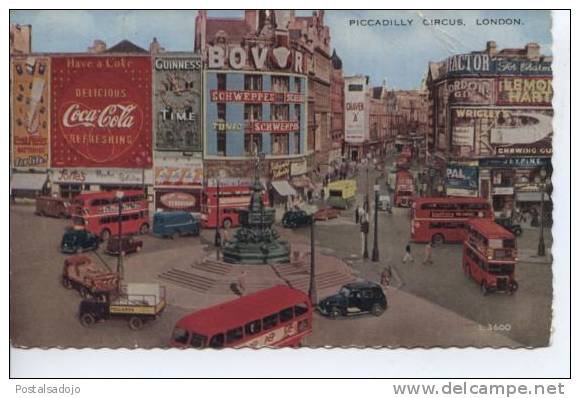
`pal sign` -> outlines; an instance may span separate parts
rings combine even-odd
[[[213,69],[220,69],[226,67],[226,62],[233,69],[237,70],[246,68],[249,64],[248,61],[250,58],[255,69],[262,70],[268,69],[266,60],[270,60],[270,65],[276,69],[288,69],[292,68],[295,73],[304,73],[304,61],[303,54],[298,51],[294,51],[282,46],[274,48],[252,46],[248,49],[240,46],[229,46],[226,54],[226,47],[218,46],[208,46],[208,68]]]
[[[446,178],[448,187],[464,189],[478,189],[478,168],[474,166],[464,165],[451,164],[447,166]]]

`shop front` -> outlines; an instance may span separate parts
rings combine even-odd
[[[190,159],[179,157],[165,157],[161,158],[156,158],[154,170],[155,211],[186,211],[194,213],[199,213],[201,209],[201,203],[203,180],[203,164],[201,159]]]
[[[16,172],[11,175],[10,188],[10,193],[12,198],[34,198],[41,195],[47,194],[49,191],[49,185],[46,172],[39,172],[32,173]]]
[[[550,158],[530,157],[522,158],[488,158],[479,160],[480,172],[480,184],[481,196],[489,198],[497,217],[511,217],[513,210],[517,207],[524,209],[541,202],[540,173],[543,167],[551,174],[551,163]]]
[[[153,184],[153,174],[151,169],[104,169],[82,168],[58,168],[50,170],[49,175],[52,193],[65,198],[72,198],[84,191],[107,191],[120,190],[143,189],[146,195],[149,189]]]

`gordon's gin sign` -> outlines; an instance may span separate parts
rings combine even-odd
[[[51,162],[53,167],[103,167],[148,168],[152,166],[151,99],[151,62],[149,57],[114,57],[89,56],[85,57],[53,57],[52,83],[52,103]]]

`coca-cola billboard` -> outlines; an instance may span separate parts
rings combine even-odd
[[[109,56],[84,56],[82,57],[54,57],[52,61],[51,80],[52,99],[51,110],[51,167],[103,167],[152,168],[151,73],[151,57],[137,56],[133,57]]]

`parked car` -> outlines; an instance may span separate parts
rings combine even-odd
[[[177,211],[173,212],[156,212],[153,219],[153,234],[163,237],[171,237],[173,238],[177,236],[192,235],[197,236],[200,232],[200,222],[191,213],[183,211]]]
[[[77,290],[82,298],[105,298],[117,288],[118,280],[118,274],[113,272],[106,266],[102,263],[97,263],[85,255],[75,255],[67,258],[64,263],[62,278],[62,283],[65,288]]]
[[[118,236],[112,236],[108,241],[105,251],[107,254],[114,255],[125,255],[138,252],[142,249],[143,245],[143,241],[136,239],[132,236],[122,236],[120,240]]]
[[[364,313],[370,313],[376,316],[380,316],[387,308],[387,299],[380,285],[369,281],[363,281],[361,282],[355,282],[344,285],[337,294],[325,298],[319,302],[318,309],[324,315],[334,318],[341,316],[346,316]]]
[[[340,210],[330,207],[325,207],[318,210],[314,213],[314,219],[318,221],[325,221],[331,219],[337,218],[340,214]]]
[[[68,254],[78,253],[83,251],[94,250],[98,249],[100,242],[100,238],[96,235],[84,229],[70,228],[64,234],[61,243],[61,252]]]
[[[65,199],[60,197],[46,196],[41,196],[36,198],[36,205],[35,214],[42,216],[47,216],[61,218],[66,218],[70,217],[69,210],[70,203]]]
[[[282,225],[286,228],[295,228],[303,226],[310,225],[312,222],[313,217],[305,212],[304,210],[298,209],[294,209],[286,212],[282,219]]]
[[[514,235],[519,236],[521,235],[523,231],[521,225],[516,223],[514,223],[512,219],[508,217],[504,218],[495,218],[495,222],[514,234]]]

